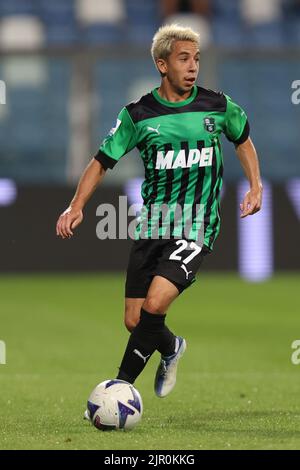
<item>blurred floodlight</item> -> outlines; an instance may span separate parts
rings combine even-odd
[[[143,178],[132,178],[127,181],[125,185],[125,192],[128,198],[130,205],[137,204],[141,206],[142,208],[143,202],[141,194],[141,187],[143,180]]]
[[[241,220],[239,205],[242,201],[246,193],[249,189],[249,182],[243,181],[238,184],[238,223],[239,263],[239,271],[242,277],[248,281],[257,282],[263,281],[269,278],[273,273],[273,243],[272,220],[272,191],[269,183],[264,182],[264,189],[262,209],[257,213]]]
[[[0,179],[0,206],[7,206],[11,205],[16,201],[17,197],[17,189],[16,185],[14,181],[9,179]]]
[[[300,178],[294,178],[290,180],[289,180],[286,186],[287,190],[287,192],[292,203],[295,211],[297,215],[298,219],[300,219]]]

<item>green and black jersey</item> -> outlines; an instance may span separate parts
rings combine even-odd
[[[145,179],[141,189],[147,221],[146,228],[141,220],[137,232],[137,237],[152,238],[153,226],[159,223],[159,236],[163,236],[165,230],[163,216],[150,208],[166,204],[170,207],[179,206],[188,213],[192,223],[191,239],[197,239],[194,235],[199,228],[199,217],[197,212],[201,211],[204,230],[204,244],[211,250],[220,228],[219,204],[223,170],[223,160],[219,134],[224,133],[229,140],[236,144],[240,144],[247,140],[249,133],[249,126],[245,112],[226,95],[195,86],[190,96],[186,101],[170,102],[161,98],[156,89],[139,100],[124,107],[119,114],[116,125],[102,144],[95,158],[103,165],[105,169],[114,167],[118,160],[135,147],[139,150],[145,169]],[[180,237],[175,221],[171,219],[171,237]]]

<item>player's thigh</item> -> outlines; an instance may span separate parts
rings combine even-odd
[[[145,298],[130,298],[126,297],[125,300],[125,307],[124,322],[127,329],[131,332],[135,327],[138,323],[140,319],[140,316],[141,308],[144,302]]]
[[[143,304],[143,308],[147,311],[151,313],[159,313],[161,314],[165,313],[170,305],[176,298],[180,293],[178,289],[174,284],[164,277],[158,275],[153,278],[148,291],[147,296]]]
[[[133,243],[130,253],[127,271],[125,287],[125,298],[134,299],[138,299],[145,298],[147,294],[153,276],[152,272],[155,267],[155,261],[157,257],[157,252],[159,247],[155,241],[154,243],[150,240],[138,240]]]
[[[196,273],[197,273],[202,263],[204,257],[207,253],[207,247],[202,247],[193,241],[183,239],[179,240],[173,239],[168,242],[164,248],[162,255],[158,261],[157,266],[154,272],[154,275],[161,276],[169,280],[178,290],[181,293],[196,281]]]

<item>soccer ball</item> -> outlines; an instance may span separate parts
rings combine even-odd
[[[141,397],[138,391],[128,382],[116,379],[107,380],[99,384],[93,391],[88,399],[87,408],[90,419],[93,424],[96,428],[105,431],[105,430],[126,429],[124,430],[132,429],[141,419],[143,411],[143,405]]]

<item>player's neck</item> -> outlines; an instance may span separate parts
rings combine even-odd
[[[162,82],[160,86],[157,90],[158,93],[161,98],[170,102],[178,102],[187,100],[191,95],[193,91],[193,89],[184,93],[185,94],[181,94],[173,88],[168,84]]]

